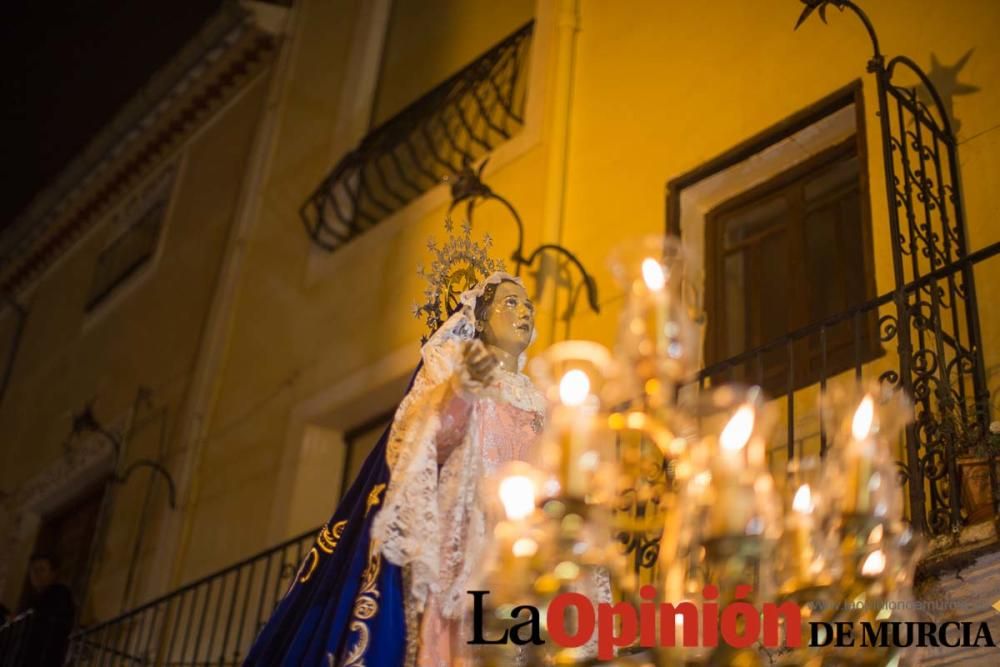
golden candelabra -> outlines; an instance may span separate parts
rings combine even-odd
[[[548,400],[547,424],[533,460],[509,465],[488,486],[496,523],[495,536],[478,584],[486,595],[482,621],[486,637],[506,637],[478,653],[482,664],[815,665],[879,665],[900,659],[896,649],[882,646],[839,646],[833,631],[844,624],[863,625],[877,634],[879,624],[902,618],[920,544],[902,520],[901,494],[889,448],[911,413],[902,395],[886,393],[876,384],[827,392],[822,401],[831,443],[824,458],[800,458],[790,463],[782,480],[773,479],[766,456],[775,413],[758,387],[716,385],[700,391],[688,383],[697,367],[699,342],[697,301],[686,251],[675,239],[657,237],[628,244],[613,253],[612,270],[625,296],[614,353],[594,342],[569,341],[553,345],[529,368]],[[659,558],[646,580],[625,563],[617,537],[638,531],[659,532]],[[668,470],[656,484],[650,469]]]

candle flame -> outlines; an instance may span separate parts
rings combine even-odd
[[[587,375],[584,371],[577,369],[573,369],[564,374],[559,384],[559,393],[561,401],[565,404],[571,406],[577,406],[583,403],[589,394],[590,390],[590,381]]]
[[[521,557],[529,557],[534,555],[538,549],[538,545],[536,541],[530,538],[522,537],[515,541],[512,547],[512,552],[514,556]]]
[[[796,512],[802,514],[809,514],[815,509],[809,484],[802,484],[795,493],[792,504],[792,509]]]
[[[737,410],[726,425],[720,436],[720,441],[723,449],[730,451],[738,451],[743,449],[749,441],[753,429],[755,418],[754,409],[748,405],[744,405]]]
[[[664,288],[666,277],[662,265],[656,260],[652,258],[645,258],[642,263],[641,268],[644,281],[647,287],[651,290],[657,291]]]
[[[503,479],[499,485],[499,495],[507,516],[510,520],[520,520],[531,514],[535,508],[535,485],[532,479],[523,475],[512,475]]]
[[[874,418],[874,401],[870,395],[866,395],[855,412],[852,424],[852,435],[857,440],[862,440],[870,435]]]
[[[886,562],[885,554],[880,548],[869,554],[862,565],[861,571],[864,576],[878,576],[885,570]]]

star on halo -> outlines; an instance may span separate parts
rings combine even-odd
[[[427,244],[427,248],[434,256],[430,269],[426,270],[423,265],[418,267],[418,274],[429,282],[424,292],[425,304],[413,304],[411,311],[418,319],[422,314],[430,332],[435,331],[451,314],[458,294],[494,272],[506,270],[503,261],[490,258],[488,251],[494,241],[489,234],[485,234],[482,242],[476,242],[471,238],[472,224],[467,219],[460,224],[463,232],[460,236],[453,234],[440,246],[432,237]],[[451,219],[447,217],[444,228],[450,232],[454,229]],[[427,340],[428,336],[423,336],[423,342]]]

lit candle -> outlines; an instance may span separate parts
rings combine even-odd
[[[792,500],[792,511],[789,518],[789,528],[792,538],[791,546],[795,551],[794,557],[799,581],[812,579],[811,567],[814,556],[812,541],[812,534],[814,527],[814,517],[815,503],[813,499],[812,490],[809,484],[801,484],[797,490]]]
[[[720,537],[747,534],[754,514],[755,502],[754,491],[751,485],[735,480],[729,482],[721,481],[716,484],[716,501],[712,509],[712,519],[710,523],[710,534],[715,537]]]
[[[848,444],[845,458],[847,467],[847,488],[844,503],[844,513],[859,514],[867,513],[871,509],[869,484],[872,474],[872,458],[875,446],[873,438],[874,412],[875,407],[873,397],[866,395],[857,408],[852,419],[851,438]]]
[[[651,257],[647,257],[642,262],[641,268],[644,290],[643,298],[647,312],[647,328],[646,335],[651,339],[648,344],[651,348],[645,356],[654,356],[661,359],[667,353],[665,337],[668,302],[668,296],[665,288],[667,276],[660,262]]]
[[[662,366],[668,358],[668,346],[667,335],[669,316],[669,292],[666,288],[669,275],[660,261],[652,256],[646,256],[639,263],[639,275],[633,276],[629,285],[630,294],[626,309],[624,336],[627,357],[634,366],[634,374],[641,382],[644,390],[649,394],[651,389],[660,389],[659,385],[649,385],[647,381],[661,378],[663,374]],[[663,400],[662,392],[656,391],[655,395],[647,397],[657,401]]]
[[[754,513],[754,492],[751,481],[743,474],[746,469],[746,449],[752,435],[756,416],[751,405],[743,405],[736,410],[719,435],[718,444],[718,455],[712,462],[712,479],[716,492],[716,502],[712,512],[711,533],[716,536],[745,534],[748,524]]]
[[[524,475],[514,475],[507,476],[500,482],[498,492],[508,520],[519,521],[529,516],[535,510],[535,485],[532,479]]]
[[[563,487],[569,496],[583,498],[587,494],[586,472],[580,464],[590,445],[592,427],[590,415],[586,414],[584,407],[590,394],[590,380],[584,371],[577,369],[566,371],[559,383],[559,397],[564,408],[560,428],[561,457],[560,464],[560,475]]]
[[[887,561],[885,552],[880,549],[877,549],[869,554],[865,559],[861,567],[861,575],[873,578],[880,576],[885,570]]]
[[[658,291],[663,289],[666,283],[666,276],[660,263],[655,259],[651,257],[647,257],[642,261],[641,268],[643,279],[647,287],[653,291]]]
[[[635,388],[644,392],[643,399],[648,407],[665,407],[671,403],[673,386],[693,369],[694,331],[682,289],[682,283],[688,262],[687,253],[678,240],[657,235],[622,244],[611,252],[611,270],[626,297],[619,325],[618,346],[621,358],[631,365],[631,376],[639,381]],[[653,378],[659,383],[648,384]]]
[[[723,429],[719,437],[720,451],[720,462],[722,469],[737,474],[745,468],[747,446],[752,435],[755,421],[755,415],[753,407],[749,405],[742,405],[736,411]]]
[[[523,572],[527,566],[527,560],[537,552],[538,544],[529,534],[528,518],[534,513],[536,506],[536,486],[534,481],[529,475],[513,473],[502,478],[497,489],[505,517],[495,526],[494,533],[502,572],[509,574]]]

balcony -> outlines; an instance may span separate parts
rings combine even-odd
[[[323,249],[334,251],[443,181],[490,152],[519,132],[524,124],[527,64],[534,21],[527,23],[367,135],[358,147],[343,157],[302,206],[300,214],[311,239]]]

